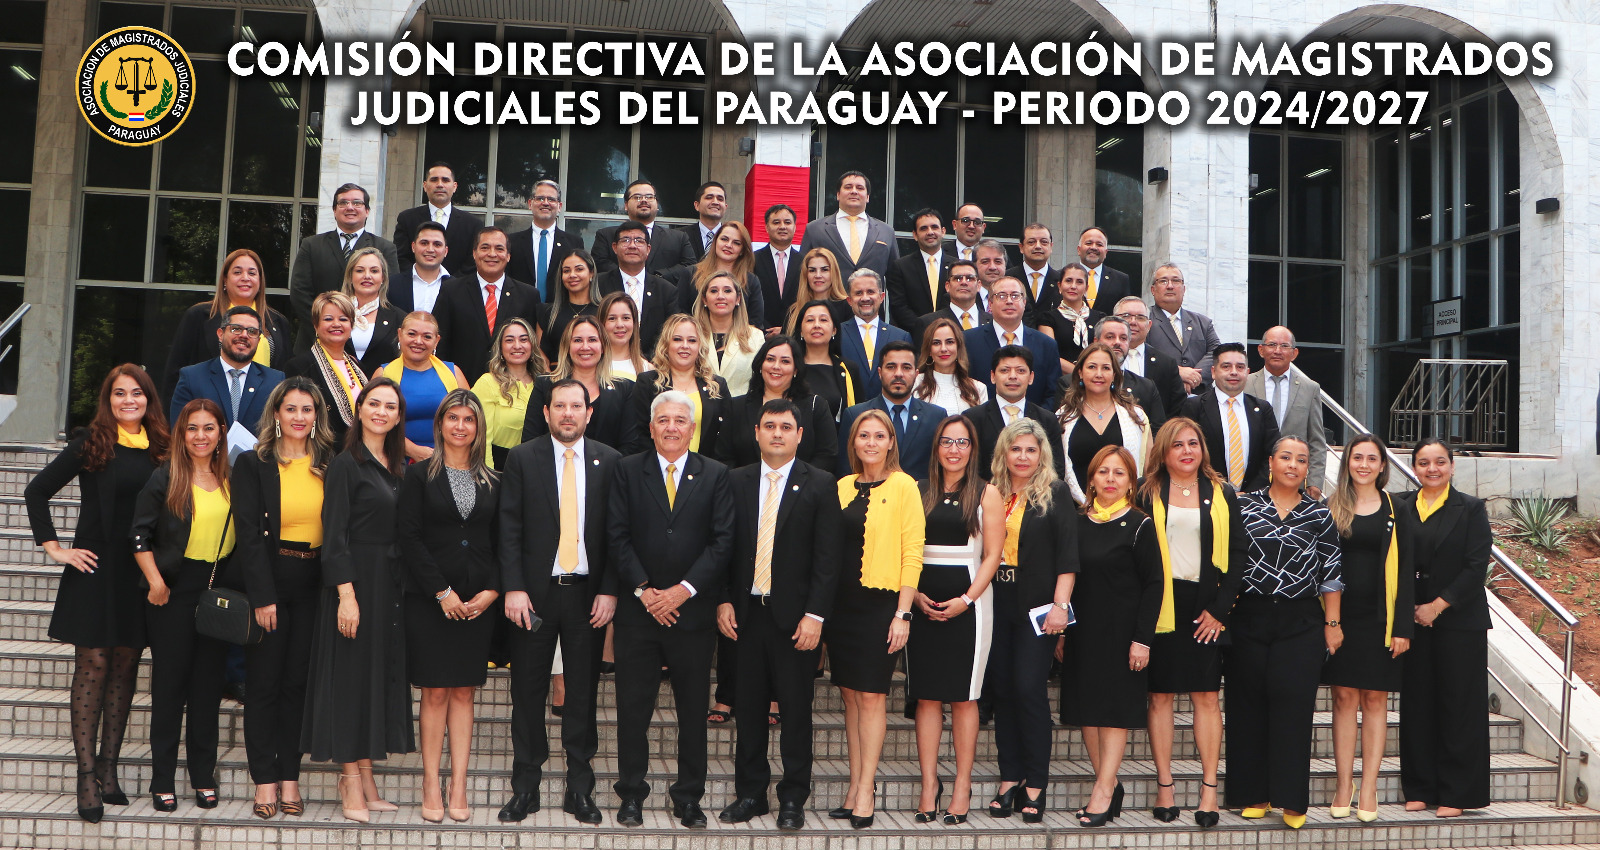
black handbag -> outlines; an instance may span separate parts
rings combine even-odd
[[[221,558],[221,541],[206,590],[201,595],[195,613],[195,629],[202,635],[239,645],[257,644],[265,637],[265,632],[256,621],[253,609],[246,594],[236,590],[215,587],[215,578]],[[222,536],[224,542],[231,525],[231,514]]]

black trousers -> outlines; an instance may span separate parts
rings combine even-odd
[[[1322,609],[1318,596],[1295,600],[1249,594],[1241,595],[1232,615],[1232,647],[1226,658],[1226,687],[1227,806],[1242,807],[1269,801],[1280,808],[1305,813],[1308,808],[1314,710],[1326,648]]]
[[[560,643],[566,686],[566,698],[561,725],[561,741],[565,756],[567,793],[592,794],[596,782],[591,762],[598,749],[596,705],[600,660],[603,648],[603,631],[589,626],[594,593],[588,583],[558,585],[552,579],[541,607],[535,612],[543,619],[540,628],[531,632],[509,623],[509,648],[511,655],[512,737],[513,748],[512,793],[538,793],[549,748],[545,709],[558,638]]]
[[[229,644],[201,635],[195,629],[195,613],[201,589],[174,591],[164,606],[146,605],[146,627],[152,656],[150,732],[152,768],[151,793],[175,793],[175,777],[180,734],[187,716],[186,761],[191,789],[217,788],[216,771],[219,731],[218,715],[223,681],[223,666]]]
[[[1417,626],[1410,650],[1403,656],[1405,674],[1402,683],[1400,721],[1401,780],[1405,800],[1464,809],[1479,809],[1490,805],[1490,756],[1486,670],[1487,660],[1487,636],[1483,630],[1452,630]]]
[[[713,697],[714,703],[734,707],[738,696],[739,663],[737,658],[740,644],[725,637],[718,631],[716,643],[716,668],[717,678]]]
[[[277,626],[257,644],[245,648],[247,700],[244,711],[244,735],[251,779],[256,785],[299,781],[301,760],[300,743],[312,643],[319,603],[320,561],[273,555],[275,583],[279,596],[276,604]]]
[[[1057,637],[1035,635],[1030,623],[1015,613],[1019,604],[1014,585],[995,584],[995,609],[999,613],[994,624],[984,690],[993,701],[996,750],[1001,782],[1018,781],[1030,788],[1046,789],[1049,778],[1053,727],[1048,695],[1048,679]],[[1076,686],[1063,680],[1062,687]]]
[[[676,780],[668,789],[673,803],[698,803],[704,793],[707,768],[706,717],[709,705],[710,677],[716,629],[685,630],[680,627],[617,625],[614,634],[618,723],[617,757],[619,777],[613,788],[623,800],[644,800],[651,789],[645,778],[650,754],[648,732],[657,701],[664,664],[668,667],[677,715],[678,770]]]
[[[772,608],[752,598],[738,628],[738,701],[734,703],[737,728],[735,787],[736,797],[765,800],[770,779],[768,705],[776,697],[782,717],[780,744],[783,775],[776,788],[779,802],[804,805],[811,792],[812,762],[814,675],[820,650],[797,651],[791,638],[794,630],[781,628],[774,618]]]

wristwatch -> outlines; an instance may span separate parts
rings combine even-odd
[[[897,610],[894,615],[896,619],[907,621],[912,620],[912,612],[905,610]]]
[[[1336,627],[1340,626],[1340,620],[1329,620],[1325,622],[1325,626],[1332,627]]]
[[[641,586],[634,589],[634,596],[641,599],[645,588]]]
[[[1070,603],[1055,603],[1057,607],[1064,611],[1070,611],[1071,607]]]

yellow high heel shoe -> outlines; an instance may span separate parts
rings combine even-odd
[[[1303,827],[1307,819],[1306,814],[1292,815],[1285,813],[1283,817],[1283,821],[1289,828],[1298,830]]]
[[[1338,819],[1349,817],[1353,803],[1356,799],[1358,786],[1353,784],[1352,791],[1345,806],[1330,805],[1329,809],[1331,817]]]
[[[1370,811],[1364,810],[1357,804],[1356,806],[1355,815],[1358,821],[1369,823],[1378,820],[1378,811],[1376,808]],[[1356,785],[1357,791],[1359,790],[1359,784]],[[1354,799],[1359,800],[1359,794]]]
[[[1264,807],[1246,807],[1241,812],[1241,817],[1248,819],[1259,819],[1264,817],[1272,812],[1273,808],[1269,802]]]

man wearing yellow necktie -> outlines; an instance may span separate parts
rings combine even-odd
[[[1189,397],[1180,408],[1179,415],[1193,419],[1201,424],[1213,464],[1219,473],[1240,491],[1257,490],[1270,484],[1267,459],[1281,433],[1273,415],[1263,415],[1266,408],[1258,398],[1244,392],[1245,383],[1249,376],[1249,367],[1245,347],[1238,343],[1225,343],[1216,347],[1212,370],[1213,386],[1200,395]]]
[[[830,614],[839,570],[838,544],[839,502],[830,474],[795,458],[803,433],[795,404],[783,398],[765,404],[755,430],[761,461],[728,473],[735,508],[733,571],[727,601],[718,606],[718,628],[733,646],[736,660],[734,715],[737,723],[734,800],[718,817],[723,823],[743,823],[770,811],[768,793],[772,772],[768,759],[769,701],[775,697],[782,720],[780,743],[783,775],[777,786],[779,828],[788,831],[804,826],[803,806],[811,790],[813,692],[822,626]]]
[[[1050,266],[1050,261],[1053,254],[1053,237],[1048,227],[1036,221],[1025,226],[1019,247],[1022,255],[1022,263],[1008,269],[1005,273],[1024,282],[1030,307],[1028,325],[1037,327],[1039,321],[1037,317],[1046,311],[1054,308],[1060,299],[1056,286],[1056,278]]]
[[[860,171],[849,171],[840,176],[836,192],[837,212],[806,224],[801,247],[801,255],[815,248],[826,248],[836,257],[841,278],[846,279],[858,268],[870,268],[886,278],[899,254],[892,228],[886,223],[867,214],[866,209],[871,197],[871,183]]]
[[[945,268],[953,257],[946,250],[944,243],[945,232],[941,214],[934,209],[922,209],[913,215],[913,228],[918,250],[895,261],[886,280],[890,318],[897,327],[914,331],[920,327],[920,317],[934,311],[939,305]]]

